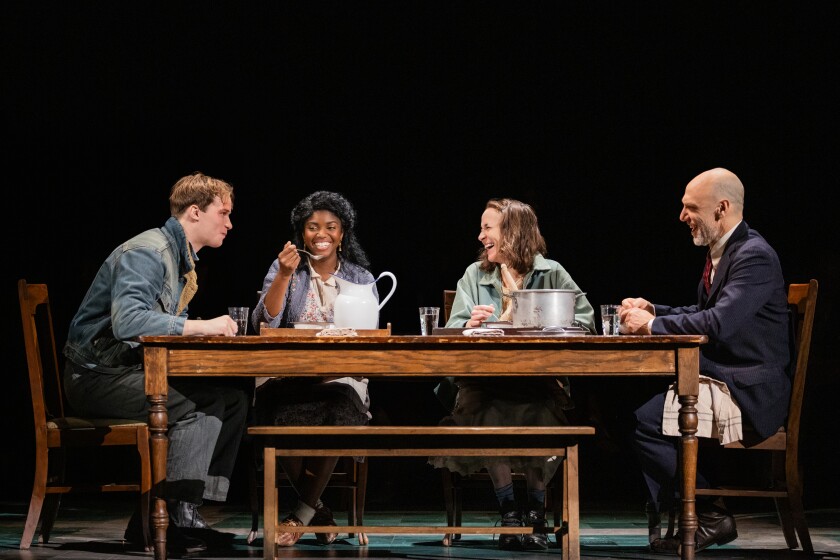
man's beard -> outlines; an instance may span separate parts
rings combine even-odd
[[[693,243],[697,246],[709,246],[716,241],[715,233],[711,227],[709,227],[705,221],[698,219],[695,223],[695,230],[698,234],[693,236]]]

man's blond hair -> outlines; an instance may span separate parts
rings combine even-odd
[[[200,210],[204,211],[218,196],[222,202],[229,200],[233,203],[233,187],[225,181],[211,177],[197,171],[178,180],[172,187],[169,199],[170,203],[170,211],[172,216],[178,217],[192,205],[197,205]]]

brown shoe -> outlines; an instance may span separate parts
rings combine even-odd
[[[657,538],[650,542],[649,545],[652,552],[664,554],[671,554],[676,555],[681,547],[678,535],[666,538]]]
[[[708,511],[702,511],[698,513],[698,527],[695,533],[695,551],[699,552],[713,545],[722,546],[736,539],[738,535],[734,518],[728,511],[721,509],[715,509]],[[679,531],[676,536],[666,539],[662,538],[656,539],[650,543],[651,550],[658,553],[682,555],[682,545]]]
[[[299,532],[279,532],[276,534],[275,541],[276,545],[286,547],[295,545],[300,539],[304,531]],[[293,515],[290,515],[280,522],[277,529],[285,528],[304,527],[304,524]]]
[[[714,544],[720,546],[727,544],[737,538],[738,536],[734,517],[726,510],[722,508],[714,508],[707,511],[698,511],[698,527],[695,534],[696,542],[696,551],[698,552],[703,550]]]
[[[313,526],[336,526],[336,522],[330,509],[325,504],[320,504],[316,509],[315,513],[310,523]],[[322,545],[331,545],[337,538],[339,533],[331,532],[325,533],[315,533],[316,541]]]

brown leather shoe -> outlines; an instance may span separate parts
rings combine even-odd
[[[695,534],[696,546],[696,551],[701,551],[714,544],[719,546],[724,545],[734,540],[738,537],[734,518],[728,511],[719,508],[715,508],[708,511],[698,513],[698,528]]]
[[[664,554],[677,554],[680,548],[680,543],[678,535],[667,538],[657,538],[650,542],[650,548],[652,552]]]
[[[714,508],[707,511],[698,513],[698,527],[695,533],[696,552],[700,552],[712,545],[722,546],[738,538],[734,517],[727,511],[721,508]],[[681,555],[681,538],[679,533],[673,537],[666,539],[656,539],[650,543],[651,550],[658,553],[673,554]]]
[[[315,513],[310,523],[313,526],[336,526],[336,522],[330,509],[325,505],[322,502],[316,509]],[[337,538],[339,533],[331,532],[325,533],[315,533],[316,541],[322,545],[331,545]]]
[[[295,545],[299,541],[302,536],[303,532],[277,532],[275,539],[275,545],[286,547]],[[278,528],[304,527],[304,524],[293,515],[291,514],[279,523]]]

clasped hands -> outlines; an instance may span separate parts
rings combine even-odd
[[[626,298],[622,300],[619,312],[620,325],[619,329],[622,334],[630,334],[647,335],[651,334],[649,326],[650,320],[654,318],[654,309],[652,304],[643,298]]]

